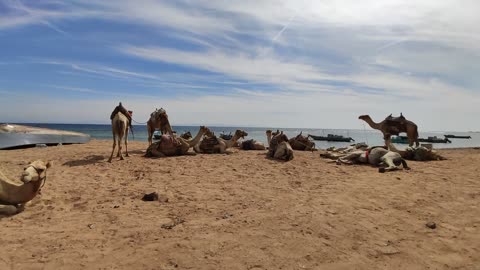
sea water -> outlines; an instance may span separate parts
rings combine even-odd
[[[379,131],[368,128],[364,130],[350,129],[319,129],[297,128],[256,127],[213,127],[209,126],[209,129],[215,133],[216,135],[234,133],[236,129],[242,129],[248,133],[247,139],[254,139],[266,143],[267,141],[265,131],[269,129],[274,131],[280,128],[290,138],[297,135],[301,132],[305,136],[309,134],[320,136],[326,136],[329,134],[341,135],[347,137],[352,137],[357,142],[364,142],[371,146],[376,145],[383,145],[383,134]],[[89,134],[92,138],[108,140],[112,139],[112,134],[111,125],[83,124],[30,124],[24,125],[79,132]],[[419,131],[419,137],[426,138],[432,135],[442,139],[444,134],[450,134],[466,136],[471,136],[473,139],[459,139],[449,138],[453,143],[437,143],[433,144],[433,148],[449,148],[476,147],[480,146],[480,132],[456,132],[448,131],[442,132],[438,131],[432,132],[427,132]],[[142,141],[146,142],[148,137],[146,125],[133,125],[134,134],[129,133],[129,140]],[[332,146],[341,147],[354,143],[340,142],[315,141],[316,147],[320,149],[325,149]],[[179,135],[189,130],[194,137],[198,131],[200,126],[171,126]],[[405,147],[405,144],[395,144],[400,148]]]

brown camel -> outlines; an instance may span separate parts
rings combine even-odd
[[[112,160],[116,145],[118,142],[118,150],[117,157],[120,157],[120,160],[124,160],[122,152],[122,141],[124,138],[125,148],[125,152],[127,157],[129,156],[128,151],[128,136],[129,122],[126,116],[122,112],[118,112],[112,120],[112,126],[113,142],[112,151],[108,162],[112,162]]]
[[[263,143],[253,139],[249,139],[241,142],[239,144],[240,149],[245,150],[266,150],[266,148],[264,144]]]
[[[172,156],[185,155],[191,147],[197,145],[205,134],[210,136],[213,135],[209,129],[205,126],[201,126],[195,138],[188,140],[181,137],[177,137],[166,134],[162,135],[161,139],[150,145],[147,149],[145,156],[148,157],[159,157]]]
[[[291,146],[294,150],[308,151],[312,151],[316,150],[315,147],[315,143],[309,140],[308,137],[302,135],[302,131],[300,134],[295,137],[290,139],[289,142]]]
[[[160,108],[151,113],[151,117],[150,118],[147,122],[148,140],[149,147],[152,143],[152,140],[153,134],[156,129],[160,129],[160,130],[163,136],[163,134],[168,134],[172,136],[173,136],[173,131],[169,122],[167,113],[166,112],[163,108]]]
[[[390,141],[391,135],[399,135],[399,133],[404,132],[407,134],[410,146],[414,146],[413,145],[415,141],[417,147],[419,146],[418,133],[418,127],[414,122],[407,120],[402,114],[398,117],[393,117],[390,115],[383,120],[382,122],[378,123],[373,122],[373,121],[369,115],[362,115],[358,117],[369,124],[371,128],[379,130],[383,133],[385,142],[387,147],[387,141]]]
[[[209,153],[207,154],[216,153],[222,153],[220,154],[228,153],[226,154],[232,153],[227,151],[227,149],[233,147],[240,138],[243,138],[249,134],[242,130],[237,130],[230,140],[225,140],[221,138],[216,137],[215,135],[209,136],[205,138],[198,144],[194,146],[194,151],[198,153]]]
[[[273,134],[271,130],[267,130],[266,132],[268,144],[269,144],[269,149],[267,155],[268,157],[281,160],[289,161],[293,159],[293,150],[291,146],[288,141],[288,137],[282,132],[277,131]]]

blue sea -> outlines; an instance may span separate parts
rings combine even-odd
[[[309,134],[321,136],[327,136],[327,134],[333,134],[351,137],[357,142],[364,142],[370,145],[383,145],[383,137],[381,132],[368,128],[364,130],[350,129],[320,129],[280,128],[288,137],[297,136],[301,131],[305,135]],[[28,123],[27,125],[55,129],[73,131],[89,134],[92,138],[99,139],[112,139],[111,125],[87,124],[36,124]],[[471,136],[473,139],[450,139],[453,143],[440,143],[434,144],[434,148],[449,148],[476,147],[480,147],[480,132],[454,132],[450,131],[442,132],[438,131],[432,132],[425,132],[419,131],[420,137],[425,138],[429,136],[436,136],[442,139],[444,134],[450,134],[467,136]],[[236,129],[241,129],[245,131],[249,134],[247,139],[251,138],[266,143],[266,137],[265,132],[267,129],[276,130],[276,127],[208,127],[217,135],[223,133],[234,133]],[[147,142],[147,130],[146,125],[133,125],[134,135],[134,139],[129,132],[129,140],[142,141]],[[342,147],[350,144],[346,142],[337,142],[315,141],[317,148],[321,149],[325,149],[332,146]],[[193,137],[198,132],[199,126],[171,126],[179,134],[188,131],[192,132]],[[407,145],[397,145],[404,148]]]

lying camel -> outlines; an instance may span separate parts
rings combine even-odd
[[[235,134],[234,134],[230,140],[226,140],[221,138],[216,137],[215,135],[209,136],[205,138],[198,144],[194,146],[194,151],[198,153],[209,153],[207,154],[216,153],[232,153],[227,151],[227,149],[233,147],[237,142],[241,138],[243,138],[249,134],[242,130],[236,130]]]
[[[249,139],[251,140],[247,140],[240,142],[239,147],[243,150],[266,150],[266,149],[265,145],[261,142],[257,141],[253,139]]]
[[[159,157],[172,156],[185,155],[191,147],[197,145],[205,134],[212,135],[211,131],[205,126],[200,126],[199,132],[197,134],[193,139],[188,140],[181,137],[172,136],[167,134],[162,135],[160,140],[150,145],[147,149],[145,156],[148,157]]]
[[[309,140],[308,137],[302,135],[302,131],[300,134],[295,137],[290,139],[289,142],[291,146],[294,150],[307,151],[314,151],[315,149],[315,144],[314,142]]]
[[[273,134],[271,130],[267,130],[266,133],[269,149],[267,155],[268,157],[281,160],[289,161],[293,159],[293,150],[291,146],[288,141],[288,137],[282,132],[277,131]]]
[[[422,146],[418,147],[407,147],[404,151],[400,150],[398,150],[389,140],[387,143],[387,147],[392,151],[398,153],[402,156],[402,158],[409,160],[421,161],[442,160],[446,160],[446,158],[440,155],[434,151]]]
[[[378,147],[373,147],[366,150],[360,150],[352,149],[349,153],[344,153],[334,152],[336,153],[329,152],[321,154],[320,156],[325,158],[336,159],[338,164],[363,164],[367,163],[376,167],[383,166],[379,168],[379,172],[384,172],[396,170],[400,170],[400,165],[403,165],[403,169],[410,169],[405,161],[400,154],[386,149],[380,146],[376,146]]]
[[[24,184],[19,184],[14,181],[9,179],[0,170],[0,215],[13,215],[22,211],[25,204],[31,200],[37,195],[46,179],[46,170],[51,167],[52,163],[50,162],[45,163],[44,161],[37,160],[26,166],[22,175],[21,180]]]

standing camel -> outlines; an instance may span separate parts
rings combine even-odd
[[[124,160],[122,153],[122,139],[124,139],[126,156],[129,157],[128,150],[128,133],[129,125],[128,127],[129,120],[123,113],[119,112],[112,118],[112,126],[113,142],[112,151],[108,162],[112,162],[112,160],[116,145],[118,142],[118,150],[117,157],[120,157],[120,160]]]
[[[168,134],[173,137],[173,131],[169,122],[167,113],[166,112],[163,108],[160,108],[151,113],[151,117],[150,118],[147,122],[148,140],[149,147],[152,143],[152,140],[153,134],[156,129],[160,129],[160,130],[163,136],[163,134]]]
[[[413,146],[414,141],[417,147],[419,146],[418,133],[418,127],[414,122],[407,120],[402,114],[398,117],[392,117],[391,115],[385,118],[382,122],[376,123],[373,121],[369,115],[362,115],[358,117],[367,123],[371,128],[379,130],[383,133],[386,147],[388,145],[388,141],[390,141],[391,135],[399,135],[399,133],[404,132],[407,134],[410,146]]]

